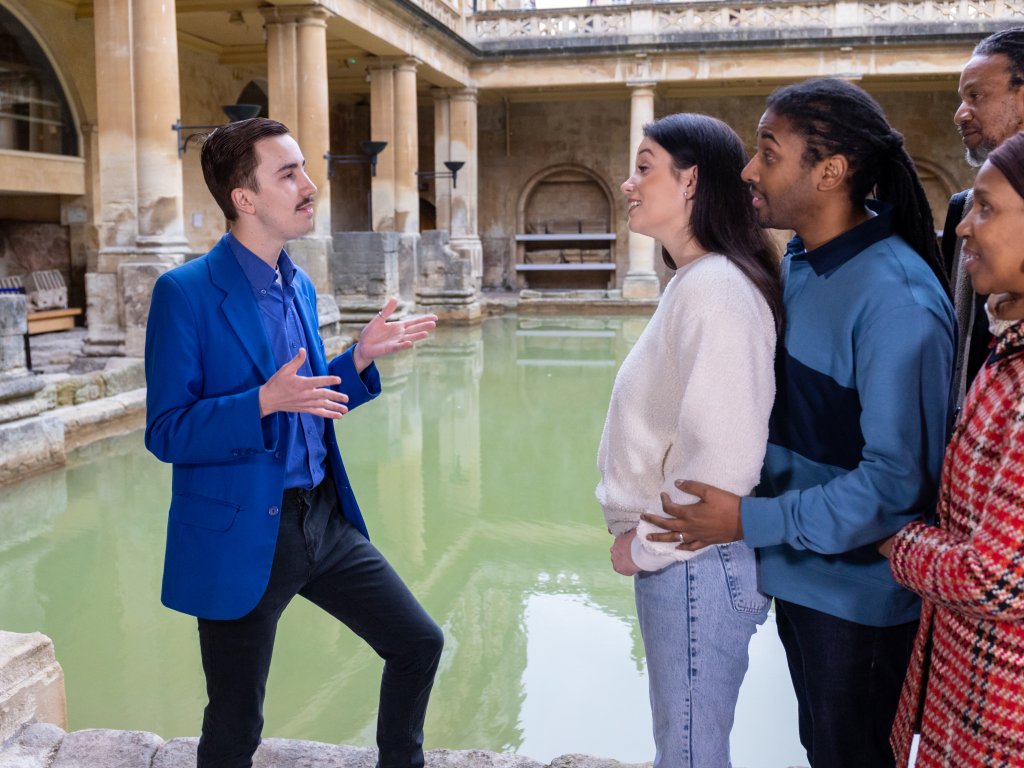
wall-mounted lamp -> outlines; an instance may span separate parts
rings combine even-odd
[[[447,172],[439,171],[422,172],[418,171],[415,172],[418,177],[431,179],[442,178],[452,178],[452,188],[457,188],[457,172],[465,165],[465,161],[447,161],[443,163],[448,170]]]
[[[371,176],[376,177],[377,157],[387,147],[387,142],[375,141],[362,141],[359,146],[361,154],[339,154],[327,152],[324,157],[328,162],[328,176],[333,177],[333,164],[362,164],[369,163],[371,167]]]
[[[178,134],[178,152],[179,158],[186,152],[189,141],[203,132],[221,127],[221,125],[181,125],[180,117],[170,128]],[[230,104],[221,107],[231,123],[246,119],[257,117],[262,108],[260,104]],[[186,130],[195,131],[187,135],[183,141],[181,133]]]

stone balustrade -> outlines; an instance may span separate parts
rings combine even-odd
[[[870,0],[831,2],[827,0],[741,0],[737,2],[695,2],[645,3],[546,10],[508,10],[508,3],[480,3],[470,21],[466,37],[484,50],[514,49],[517,42],[527,44],[558,39],[560,45],[594,45],[613,38],[621,43],[646,40],[693,39],[713,35],[719,40],[776,40],[782,32],[788,40],[809,36],[839,38],[882,33],[896,28],[903,36],[983,30],[986,23],[1024,19],[1024,3],[1018,0]]]

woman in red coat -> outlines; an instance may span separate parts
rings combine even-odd
[[[972,209],[956,230],[963,239],[965,265],[977,293],[988,294],[994,339],[990,356],[969,392],[945,456],[938,506],[938,527],[917,521],[879,546],[889,558],[896,581],[924,596],[922,618],[891,738],[898,765],[906,767],[913,733],[921,732],[916,768],[989,766],[998,767],[1024,766],[1024,321],[1024,133],[1017,134],[994,151],[977,175]]]

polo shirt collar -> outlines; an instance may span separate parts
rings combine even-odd
[[[873,244],[894,235],[893,206],[876,200],[866,200],[866,206],[876,215],[811,251],[806,251],[800,237],[796,236],[787,244],[787,254],[793,258],[807,261],[817,275],[822,276],[836,269]]]

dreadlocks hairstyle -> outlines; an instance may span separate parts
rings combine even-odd
[[[833,78],[817,78],[776,90],[767,100],[767,110],[787,119],[795,131],[805,138],[804,164],[811,165],[831,155],[842,155],[848,161],[849,173],[848,189],[851,202],[860,207],[873,192],[876,198],[894,206],[895,230],[928,264],[948,294],[949,284],[942,263],[930,207],[913,162],[903,145],[903,135],[892,129],[880,105],[862,89],[846,81]]]
[[[1008,59],[1010,71],[1010,87],[1015,90],[1024,84],[1024,27],[1015,27],[997,32],[983,39],[973,50],[973,56],[985,56],[1004,55]]]
[[[644,136],[655,142],[671,155],[674,167],[681,171],[697,165],[699,174],[690,223],[694,236],[703,248],[723,255],[737,266],[764,297],[774,316],[777,334],[781,338],[784,313],[777,252],[767,233],[758,225],[754,209],[750,204],[748,188],[739,175],[748,160],[742,141],[728,125],[717,119],[696,113],[680,113],[666,116],[643,127]],[[675,269],[675,264],[663,249],[663,259],[670,269]]]

